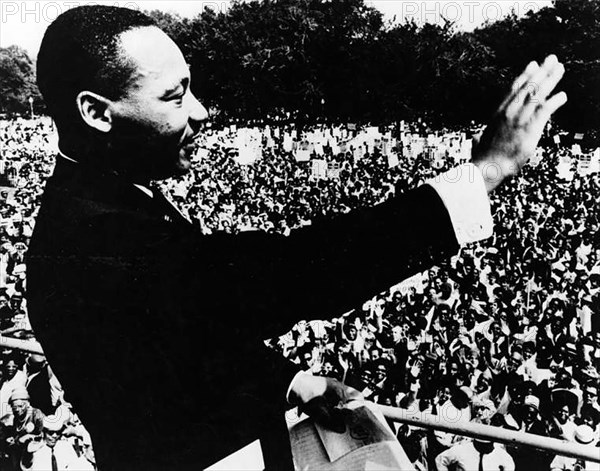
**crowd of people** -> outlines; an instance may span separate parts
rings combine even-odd
[[[65,397],[60,383],[43,355],[25,350],[6,348],[0,341],[0,468],[4,471],[69,469],[82,471],[95,469],[91,438]],[[27,316],[25,293],[26,287],[25,255],[45,181],[52,171],[55,155],[53,151],[55,144],[50,121],[45,119],[3,121],[0,131],[2,154],[0,161],[0,286],[0,336],[29,341],[33,335]]]
[[[438,414],[450,420],[480,422],[596,446],[600,439],[599,373],[600,365],[600,251],[597,236],[600,225],[600,209],[594,198],[600,189],[600,174],[580,171],[570,149],[552,142],[531,167],[491,196],[496,228],[492,239],[465,247],[448,262],[390,288],[349,313],[331,313],[332,319],[297,323],[290,332],[266,343],[314,374],[335,377],[363,392],[365,398],[379,403]],[[321,126],[298,130],[288,125],[260,126],[250,130],[234,127],[205,129],[191,172],[184,177],[159,183],[183,213],[206,232],[260,230],[285,234],[318,218],[375,204],[426,181],[464,159],[473,130],[430,132],[423,123],[403,124],[390,129],[364,131],[355,125]],[[70,469],[94,469],[90,441],[44,357],[4,348],[0,384],[0,469],[33,469],[53,459],[77,463]],[[51,174],[56,151],[51,122],[43,118],[2,122],[0,170],[0,326],[1,335],[24,339],[33,337],[26,315],[26,274],[25,257],[45,179]],[[449,470],[466,452],[486,446],[454,435],[393,424],[398,439],[418,469]],[[568,459],[519,447],[507,447],[503,459],[521,469],[573,469]],[[567,160],[574,168],[567,179],[556,169]]]

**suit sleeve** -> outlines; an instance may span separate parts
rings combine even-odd
[[[197,244],[182,253],[188,254],[181,263],[187,265],[185,282],[189,287],[188,291],[194,294],[194,286],[203,286],[202,296],[210,295],[222,305],[224,311],[240,313],[241,317],[234,321],[244,328],[260,331],[264,338],[282,333],[300,319],[330,318],[344,313],[406,278],[456,253],[459,246],[448,211],[438,193],[428,184],[402,195],[394,197],[378,206],[359,210],[327,220],[316,221],[313,225],[295,231],[288,237],[253,232],[234,235],[221,234],[203,237]]]

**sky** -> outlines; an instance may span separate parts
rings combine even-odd
[[[77,1],[23,0],[18,1],[2,0],[0,4],[0,48],[16,44],[26,49],[34,57],[37,53],[46,27],[61,13],[72,7],[84,4],[99,4],[114,5],[145,10],[156,9],[178,13],[183,16],[192,17],[198,14],[206,7],[224,11],[230,6],[230,0],[143,0],[133,1],[101,0],[90,2]],[[513,11],[521,16],[531,10],[536,11],[546,6],[551,6],[551,0],[524,1],[526,0],[456,0],[423,1],[411,0],[365,0],[383,13],[386,20],[393,21],[402,21],[406,19],[414,19],[420,24],[426,22],[443,24],[444,18],[454,21],[460,29],[470,31],[487,21],[494,21],[500,19]]]

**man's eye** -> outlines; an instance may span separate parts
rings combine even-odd
[[[185,92],[180,92],[178,93],[174,93],[166,97],[166,101],[170,101],[181,102],[183,99],[185,95]]]

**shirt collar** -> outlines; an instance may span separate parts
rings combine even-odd
[[[77,163],[79,162],[75,160],[70,157],[69,157],[65,154],[59,149],[58,151],[59,155],[63,157],[65,159],[72,162]]]
[[[133,183],[133,185],[144,193],[151,198],[155,197],[154,196],[153,191],[148,188],[142,185]]]

